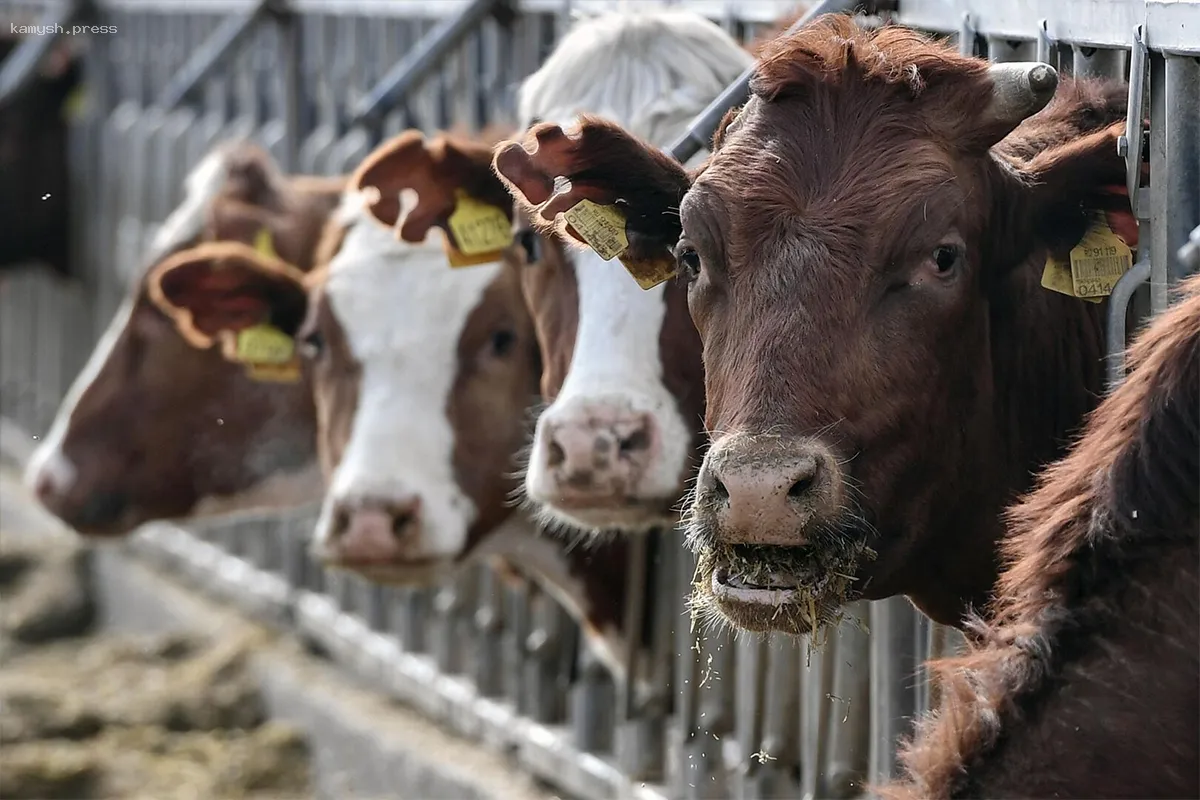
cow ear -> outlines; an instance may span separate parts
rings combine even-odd
[[[1019,169],[1028,199],[1026,217],[1037,239],[1056,248],[1069,249],[1077,244],[1088,228],[1089,222],[1102,214],[1111,229],[1135,252],[1138,244],[1138,224],[1131,211],[1126,183],[1125,158],[1117,154],[1117,139],[1124,131],[1124,122],[1119,122],[1040,153]]]
[[[266,257],[247,245],[234,242],[217,242],[205,244],[176,253],[152,269],[148,277],[147,290],[151,301],[171,318],[181,335],[192,345],[204,349],[221,340],[227,356],[232,358],[234,339],[241,330],[266,324],[292,337],[304,320],[308,299],[304,274],[280,261]]]
[[[351,190],[365,193],[370,216],[386,227],[396,229],[398,238],[411,243],[423,242],[432,226],[446,228],[448,220],[464,194],[481,203],[499,208],[511,222],[512,203],[503,185],[491,170],[491,149],[487,145],[445,135],[426,140],[422,132],[413,130],[406,132],[384,143],[368,156],[351,178]],[[415,200],[402,197],[403,192],[415,194]]]
[[[535,226],[563,231],[580,242],[588,241],[561,217],[583,201],[615,208],[623,218],[631,248],[636,240],[657,250],[673,246],[681,235],[678,207],[692,180],[685,168],[659,149],[632,136],[613,123],[584,115],[577,127],[569,133],[551,122],[532,127],[522,142],[505,142],[497,147],[493,166],[519,204],[526,208]],[[559,180],[569,182],[569,188],[560,190]]]

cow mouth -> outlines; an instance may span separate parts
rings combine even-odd
[[[794,634],[812,633],[840,621],[845,605],[857,598],[859,591],[857,575],[859,562],[869,552],[864,545],[828,548],[734,545],[709,546],[701,549],[692,603],[696,608],[708,609],[738,628],[758,632],[776,631]]]

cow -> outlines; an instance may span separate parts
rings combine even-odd
[[[624,223],[621,260],[632,273],[657,280],[672,273],[662,262],[669,257],[703,344],[707,427],[711,437],[687,511],[687,536],[701,563],[693,600],[703,611],[743,629],[806,633],[835,618],[847,601],[905,595],[932,620],[958,627],[968,609],[982,607],[994,582],[1002,510],[1063,448],[1103,388],[1103,306],[1048,289],[1084,236],[1100,239],[1128,267],[1138,230],[1121,193],[1126,168],[1115,147],[1127,111],[1125,86],[1103,80],[1062,81],[1048,65],[986,63],[898,25],[865,31],[846,15],[825,15],[763,47],[745,107],[728,113],[715,133],[710,160],[691,173],[651,145],[606,120],[588,117],[569,133],[549,122],[496,149],[495,165],[538,228],[587,238],[563,217],[577,207],[606,209]],[[1075,291],[1067,266],[1066,292]]]
[[[321,482],[315,454],[315,418],[311,390],[301,372],[268,374],[189,346],[149,297],[148,266],[137,279],[66,395],[49,430],[27,466],[26,483],[46,508],[85,536],[121,536],[147,521],[203,516],[237,510],[306,502],[320,496]],[[200,241],[233,240],[265,246],[300,271],[312,268],[320,230],[339,200],[345,179],[282,175],[268,153],[248,142],[225,142],[208,153],[185,179],[185,198],[159,228],[145,263],[151,266]]]
[[[943,685],[939,709],[919,724],[915,739],[901,749],[903,778],[880,793],[895,800],[1003,797],[1200,797],[1200,452],[1200,277],[1192,276],[1181,286],[1183,298],[1150,323],[1130,349],[1128,378],[1093,411],[1070,454],[1041,473],[1033,491],[1007,512],[1008,530],[1000,548],[1004,565],[987,618],[971,619],[976,645],[965,655],[932,664]]]
[[[409,131],[381,144],[358,167],[320,237],[317,268],[306,273],[240,242],[207,243],[181,252],[157,265],[149,278],[150,296],[192,346],[216,357],[236,358],[241,334],[265,324],[291,338],[304,362],[316,411],[318,455],[327,490],[310,549],[319,561],[385,584],[421,585],[443,580],[469,561],[498,556],[545,587],[584,626],[604,663],[618,673],[624,662],[621,626],[625,562],[624,543],[581,547],[540,535],[524,514],[513,514],[514,459],[527,437],[529,408],[536,405],[541,365],[536,336],[521,293],[518,271],[503,263],[500,251],[512,246],[511,198],[491,171],[491,143],[444,134],[428,139],[419,131]]]
[[[641,532],[678,523],[677,506],[694,471],[702,441],[703,381],[700,343],[686,310],[686,287],[678,282],[641,291],[616,264],[603,262],[590,250],[576,248],[520,213],[517,238],[522,246],[509,251],[534,320],[544,362],[540,386],[548,405],[540,414],[528,453],[522,492],[543,523],[572,529]],[[692,12],[668,9],[604,15],[582,21],[565,36],[541,67],[520,85],[517,114],[522,128],[544,121],[567,123],[583,112],[603,115],[659,146],[667,145],[754,60],[718,26]]]
[[[72,275],[68,245],[70,232],[67,145],[69,101],[82,83],[82,70],[78,54],[61,44],[56,44],[26,85],[0,103],[0,173],[5,177],[0,183],[0,212],[5,220],[20,220],[20,224],[0,225],[0,273],[35,264],[47,267],[57,276],[68,277]],[[22,41],[6,34],[0,38],[0,64],[10,55]]]

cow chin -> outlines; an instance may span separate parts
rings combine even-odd
[[[635,535],[648,533],[656,529],[674,527],[678,521],[678,513],[674,510],[677,498],[633,498],[619,496],[606,503],[590,500],[585,503],[574,504],[567,500],[561,499],[551,502],[544,502],[530,496],[536,522],[551,528],[583,531],[587,533],[613,532]]]
[[[702,528],[691,527],[688,540],[698,557],[691,601],[694,615],[711,624],[725,622],[739,629],[754,632],[780,632],[794,635],[811,634],[840,621],[845,605],[864,596],[866,567],[875,554],[868,544],[868,532],[848,523],[809,538],[810,544],[795,546],[726,544],[707,536]]]

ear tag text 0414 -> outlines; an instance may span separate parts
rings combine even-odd
[[[236,349],[236,360],[246,366],[247,375],[255,380],[273,382],[294,383],[299,381],[301,376],[299,361],[292,338],[273,326],[262,324],[240,330],[237,336]]]
[[[482,202],[471,197],[459,189],[456,193],[457,203],[447,222],[451,236],[444,237],[446,255],[452,267],[462,267],[500,261],[503,250],[511,244],[513,237],[510,220],[503,210],[496,206]]]
[[[1111,294],[1116,283],[1132,266],[1132,252],[1124,240],[1114,232],[1103,214],[1096,214],[1084,238],[1070,251],[1069,264],[1051,256],[1047,258],[1042,280],[1042,287],[1097,304]]]
[[[674,265],[665,259],[653,260],[639,260],[626,256],[629,246],[625,217],[618,209],[610,205],[601,205],[587,199],[583,199],[563,214],[565,219],[602,260],[609,261],[615,257],[619,257],[624,267],[644,290],[652,288],[673,276],[676,271]]]

